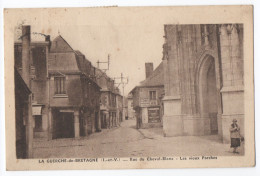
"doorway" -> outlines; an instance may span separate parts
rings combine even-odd
[[[217,95],[216,80],[215,61],[213,57],[209,56],[210,57],[205,58],[200,70],[199,84],[200,102],[200,112],[202,117],[205,118],[209,118],[210,120],[210,133],[213,134],[218,134],[218,123],[217,116],[218,112]]]
[[[54,128],[55,126],[53,138],[73,138],[74,136],[74,114],[70,112],[60,112],[56,114],[58,115],[54,117]]]

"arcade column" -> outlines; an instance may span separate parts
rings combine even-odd
[[[79,112],[80,111],[76,110],[74,112],[74,130],[75,138],[79,138],[80,136],[80,129],[79,116]]]

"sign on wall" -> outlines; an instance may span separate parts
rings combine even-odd
[[[141,98],[140,101],[140,106],[142,107],[151,105],[150,104],[149,98]]]
[[[32,109],[32,113],[33,117],[35,115],[42,115],[42,106],[33,106]]]
[[[153,106],[158,105],[157,100],[150,100],[150,105]]]

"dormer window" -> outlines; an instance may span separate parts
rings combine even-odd
[[[66,94],[65,81],[65,77],[54,77],[55,89],[55,94]]]

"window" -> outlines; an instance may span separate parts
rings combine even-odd
[[[149,91],[150,100],[156,100],[156,91]]]
[[[65,87],[65,77],[56,77],[54,78],[55,88],[55,94],[66,94]]]
[[[112,106],[116,106],[116,96],[112,94],[112,98],[111,96],[112,100]]]

